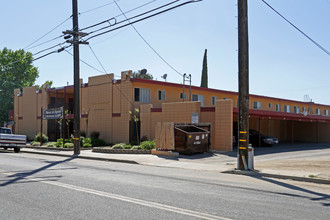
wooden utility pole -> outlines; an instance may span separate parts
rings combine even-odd
[[[77,0],[72,0],[73,20],[73,49],[74,71],[74,154],[80,154],[80,89],[80,75],[79,70],[80,72],[79,61],[79,50],[78,19],[78,5]]]
[[[248,155],[249,133],[249,58],[248,35],[248,25],[247,0],[238,0],[238,44],[239,82],[238,106],[239,110],[238,127],[238,142],[239,140],[238,149],[238,164],[237,168],[241,170],[248,170]]]
[[[40,146],[44,145],[43,144],[43,139],[42,141],[43,133],[43,107],[41,107],[41,117],[40,132]]]

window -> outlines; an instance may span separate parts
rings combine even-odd
[[[212,105],[215,105],[216,103],[217,98],[218,97],[214,96],[212,98]]]
[[[187,97],[186,93],[180,93],[180,99],[182,99],[186,100],[187,98]]]
[[[312,110],[310,106],[308,109],[308,113],[311,114],[312,114]]]
[[[261,109],[261,102],[256,102],[256,100],[253,104],[253,108],[256,109]]]
[[[299,107],[295,106],[294,107],[294,113],[298,114],[299,112],[300,114],[300,110]]]
[[[322,114],[321,113],[320,109],[316,109],[316,114],[318,115]]]
[[[269,103],[269,108],[272,109],[273,107],[272,103]]]
[[[290,106],[288,105],[284,105],[284,112],[290,113]]]
[[[280,104],[276,104],[276,111],[281,111],[280,106]]]
[[[192,101],[200,101],[201,102],[201,106],[204,106],[204,96],[202,95],[192,94]]]
[[[134,88],[134,101],[139,102],[150,103],[150,89],[140,88]]]
[[[302,107],[302,112],[305,113],[306,109],[305,107]]]
[[[165,91],[163,90],[158,90],[158,100],[165,101]]]
[[[326,115],[327,117],[328,113],[328,110],[326,110],[328,109],[324,110],[324,115]]]

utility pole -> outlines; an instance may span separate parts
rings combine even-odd
[[[80,114],[81,116],[80,109],[80,75],[79,70],[80,72],[79,61],[80,63],[79,54],[79,44],[88,44],[88,42],[79,40],[80,37],[84,37],[88,35],[87,33],[79,32],[78,23],[78,5],[77,0],[72,0],[72,7],[73,15],[72,13],[73,23],[73,28],[74,29],[70,30],[63,31],[63,34],[65,34],[64,39],[68,39],[72,37],[73,35],[73,40],[66,40],[66,42],[71,44],[73,45],[74,79],[74,107],[73,111],[74,115],[74,121],[73,125],[74,133],[74,154],[80,154]]]
[[[79,92],[80,86],[80,80],[79,53],[79,36],[77,33],[79,29],[78,28],[78,5],[77,0],[72,0],[73,20],[73,46],[74,74],[74,154],[80,154],[80,90]]]
[[[248,34],[248,19],[247,0],[238,0],[238,44],[239,82],[238,106],[239,110],[238,124],[238,142],[239,140],[238,149],[238,161],[237,168],[241,170],[248,170],[248,156],[249,134],[249,57]]]

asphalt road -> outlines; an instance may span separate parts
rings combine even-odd
[[[330,186],[310,183],[303,183],[287,180],[281,180],[265,178],[259,178],[221,173],[149,166],[78,159],[22,153],[17,154],[0,152],[0,219],[162,219],[329,219],[330,213]]]

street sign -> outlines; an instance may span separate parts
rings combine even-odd
[[[59,108],[51,109],[45,109],[43,112],[43,118],[44,120],[55,119],[62,119],[63,117],[63,107]]]

